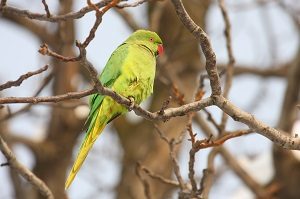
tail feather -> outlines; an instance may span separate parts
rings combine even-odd
[[[88,154],[94,143],[106,125],[106,122],[101,121],[101,119],[99,113],[100,111],[99,111],[96,118],[95,124],[92,124],[93,126],[90,131],[91,132],[88,132],[80,148],[79,152],[71,170],[65,184],[65,189],[68,189],[82,165]]]

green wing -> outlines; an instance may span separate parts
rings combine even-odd
[[[113,53],[109,59],[99,78],[100,82],[107,88],[111,88],[115,81],[120,75],[122,71],[122,67],[125,60],[128,54],[128,44],[123,44],[117,48]],[[93,94],[90,98],[89,102],[90,106],[90,111],[87,119],[85,124],[89,126],[87,132],[89,132],[95,122],[96,117],[93,117],[101,105],[103,100],[105,96],[98,94]]]

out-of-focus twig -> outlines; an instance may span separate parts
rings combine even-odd
[[[167,179],[160,175],[155,174],[154,172],[142,165],[140,165],[142,170],[148,175],[152,178],[157,180],[168,185],[171,185],[177,187],[179,186],[179,183],[173,180]]]
[[[135,168],[136,174],[141,181],[143,185],[144,189],[144,193],[147,199],[151,199],[150,189],[150,185],[147,181],[142,175],[140,172],[142,171],[142,168],[140,163],[138,162],[136,165],[136,170]]]
[[[236,159],[224,146],[218,146],[218,151],[223,158],[227,164],[233,171],[253,192],[258,198],[270,198],[272,197],[267,197],[265,196],[269,196],[267,191],[257,182],[245,171]],[[198,113],[195,117],[195,121],[206,135],[210,135],[214,134],[214,133],[208,124],[208,122],[201,117]],[[203,191],[203,196],[207,195],[209,193],[205,193],[205,192],[210,190]],[[209,166],[209,160],[208,158],[208,168]]]
[[[136,21],[130,13],[123,9],[114,9],[114,11],[116,11],[122,18],[131,29],[131,30],[135,31],[139,29],[141,29],[143,28],[139,26]]]
[[[251,66],[235,65],[234,70],[234,76],[247,75],[253,75],[258,77],[267,78],[277,77],[280,78],[284,78],[286,77],[290,67],[292,63],[284,63],[286,64],[278,65],[277,67],[277,65],[273,67],[263,68],[259,66]],[[226,69],[227,65],[219,64],[218,67],[221,71],[222,70]]]
[[[216,156],[219,152],[219,148],[213,148],[210,152],[208,156],[208,159],[207,168],[203,170],[203,176],[200,183],[200,187],[199,192],[201,197],[204,198],[208,198],[209,192],[213,184],[213,179],[215,170],[214,167],[214,160]]]
[[[181,190],[185,190],[186,188],[186,186],[182,177],[180,170],[179,163],[178,163],[174,149],[175,141],[174,139],[169,140],[165,135],[159,128],[157,125],[154,125],[155,128],[157,133],[159,134],[160,138],[168,144],[170,152],[170,156],[173,164],[174,170],[175,175],[177,180],[179,184],[179,186]]]
[[[213,140],[211,136],[209,139],[197,140],[192,146],[192,147],[189,152],[189,177],[192,187],[192,193],[197,194],[198,192],[197,184],[194,175],[195,177],[194,163],[195,165],[195,156],[197,152],[201,149],[212,147],[220,146],[221,145],[226,141],[233,138],[241,136],[246,135],[253,132],[252,128],[248,130],[244,130],[233,132],[234,133],[225,134],[221,137],[214,140]]]

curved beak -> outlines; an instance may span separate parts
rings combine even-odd
[[[162,55],[164,53],[164,49],[162,44],[160,44],[159,43],[158,48],[157,50],[159,55]]]

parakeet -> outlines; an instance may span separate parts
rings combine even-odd
[[[119,94],[127,98],[134,100],[134,103],[139,104],[152,94],[156,67],[156,56],[163,53],[163,47],[161,38],[154,32],[143,30],[137,30],[124,41],[112,54],[99,78],[102,84],[106,87],[110,88]],[[87,120],[88,128],[76,159],[65,184],[66,189],[69,187],[83,163],[94,143],[103,130],[106,125],[116,117],[125,113],[128,111],[126,107],[115,102],[111,97],[98,94],[95,94],[90,97],[90,111]]]

